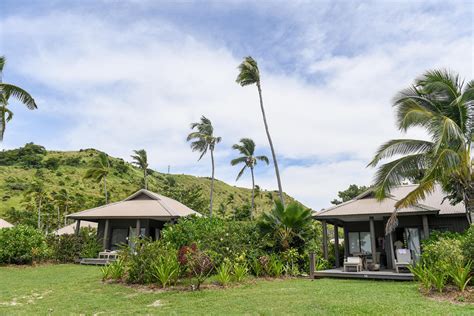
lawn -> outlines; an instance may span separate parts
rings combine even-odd
[[[142,288],[134,288],[118,284],[105,284],[100,281],[100,267],[69,265],[45,265],[37,267],[0,267],[0,315],[25,314],[51,314],[55,315],[76,314],[171,314],[336,314],[375,314],[392,315],[415,314],[436,315],[459,314],[474,314],[474,306],[434,301],[423,297],[418,293],[416,284],[411,282],[385,282],[379,281],[322,279],[318,280],[296,279],[252,282],[226,289],[209,289],[198,292],[152,291]]]

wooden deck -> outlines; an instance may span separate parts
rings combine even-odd
[[[354,272],[344,272],[342,268],[337,269],[333,269],[318,271],[314,271],[314,277],[317,278],[349,278],[364,279],[387,280],[412,281],[414,278],[413,274],[406,272],[397,273],[393,270],[368,271]]]
[[[84,265],[105,265],[114,261],[115,261],[115,259],[91,258],[84,258],[79,260],[78,259],[78,263]]]

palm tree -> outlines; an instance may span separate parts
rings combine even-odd
[[[2,82],[2,76],[3,70],[6,60],[4,56],[0,56],[0,141],[2,141],[5,133],[6,125],[13,117],[13,112],[7,108],[10,97],[14,97],[15,98],[26,106],[29,110],[37,109],[37,106],[34,100],[28,92],[19,87],[12,84]]]
[[[232,148],[239,151],[242,156],[236,158],[231,161],[231,165],[234,166],[238,164],[244,163],[243,167],[237,176],[236,181],[238,181],[248,167],[250,169],[252,180],[252,187],[251,210],[251,216],[253,216],[254,208],[254,193],[255,189],[254,168],[257,164],[257,161],[262,161],[269,165],[269,160],[265,155],[258,156],[254,156],[255,148],[255,144],[253,140],[249,138],[243,138],[240,140],[240,144],[233,144]]]
[[[42,224],[41,220],[42,218],[41,213],[44,199],[47,197],[47,193],[43,182],[38,180],[34,180],[36,181],[32,182],[28,189],[26,193],[28,197],[29,196],[33,203],[35,208],[36,208],[38,216],[37,219],[37,225],[38,229],[41,229],[41,224]]]
[[[376,166],[384,159],[396,157],[397,158],[378,167],[375,179],[375,190],[377,198],[382,199],[388,196],[392,187],[399,185],[406,179],[416,179],[419,184],[416,188],[396,204],[397,209],[413,205],[422,200],[434,190],[435,184],[439,183],[448,194],[447,198],[454,204],[464,201],[467,219],[471,222],[474,205],[474,187],[472,179],[472,168],[471,145],[474,128],[474,80],[466,84],[458,76],[446,70],[435,70],[427,72],[415,81],[414,85],[398,93],[394,100],[398,127],[403,133],[413,127],[422,127],[430,137],[430,140],[409,139],[399,139],[391,140],[381,146],[368,166]],[[398,225],[396,209],[387,224],[386,231],[391,232]]]
[[[258,224],[262,232],[272,235],[273,239],[278,241],[282,250],[288,250],[296,241],[304,242],[307,234],[311,228],[312,219],[311,210],[306,208],[300,204],[293,202],[289,204],[285,207],[281,202],[277,200],[274,207],[271,212],[263,214],[262,218]]]
[[[210,199],[210,215],[212,218],[213,202],[213,198],[214,178],[215,170],[214,153],[215,145],[221,141],[221,137],[217,137],[213,135],[214,129],[210,120],[204,116],[202,116],[199,122],[191,123],[191,129],[196,131],[190,133],[187,137],[187,142],[191,141],[191,147],[193,152],[197,151],[201,153],[199,160],[206,154],[208,150],[210,151],[212,172],[211,178]]]
[[[148,190],[147,181],[147,167],[148,169],[147,155],[146,151],[143,149],[139,150],[134,150],[135,155],[132,155],[133,162],[132,163],[138,167],[143,170],[144,178],[144,188]]]
[[[107,154],[100,152],[97,159],[92,162],[92,166],[86,172],[84,179],[92,179],[98,183],[102,181],[104,186],[105,204],[108,204],[107,180],[107,177],[110,172],[110,164],[109,159]]]
[[[258,66],[256,61],[251,57],[249,56],[244,58],[244,61],[238,66],[239,72],[236,82],[242,86],[256,84],[258,90],[259,96],[260,106],[263,118],[266,133],[270,147],[272,155],[278,186],[280,199],[284,206],[284,199],[280,176],[276,155],[273,144],[270,134],[265,112],[264,108],[261,85],[260,76]]]

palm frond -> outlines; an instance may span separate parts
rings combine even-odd
[[[426,153],[433,149],[433,143],[428,141],[411,139],[395,139],[391,140],[379,147],[373,159],[368,165],[375,167],[381,160],[392,157],[398,155],[404,155],[416,153]]]
[[[32,96],[27,92],[21,88],[17,86],[11,84],[5,83],[0,83],[0,93],[9,95],[15,98],[22,103],[27,106],[27,108],[31,110],[36,109],[37,109],[37,106]]]
[[[256,157],[257,160],[265,162],[268,166],[269,162],[269,158],[268,157],[264,155],[261,155]]]
[[[257,63],[252,57],[249,56],[244,58],[243,62],[238,66],[239,72],[239,74],[236,80],[236,82],[242,86],[245,86],[253,84],[259,83],[260,79],[258,66]]]
[[[246,166],[245,164],[238,174],[236,178],[236,181],[238,181],[243,174],[246,168],[247,168],[247,164]]]
[[[241,157],[239,157],[231,160],[231,165],[234,166],[238,164],[245,163],[247,162],[247,157],[243,156]]]
[[[5,56],[0,56],[0,80],[1,78],[1,73],[3,70],[4,66],[6,62],[6,60]],[[1,79],[0,81],[1,83]]]

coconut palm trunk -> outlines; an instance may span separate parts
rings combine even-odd
[[[464,193],[464,197],[463,198],[465,206],[467,220],[469,224],[472,224],[472,215],[474,212],[474,188],[472,184],[471,184]]]
[[[213,151],[215,150],[211,149],[210,151],[211,157],[211,162],[212,168],[211,179],[210,198],[210,217],[212,217],[213,209],[213,194],[214,184],[215,168],[215,164]]]
[[[38,229],[41,229],[41,210],[42,204],[42,200],[40,197],[38,207]]]
[[[145,167],[144,170],[144,183],[146,191],[148,189],[147,182],[147,171]]]
[[[107,189],[106,176],[103,177],[104,184],[104,188],[105,200],[105,204],[108,204],[108,194]]]
[[[280,176],[278,165],[275,152],[268,125],[264,108],[263,101],[262,92],[260,84],[260,82],[257,82],[257,85],[259,96],[260,105],[264,123],[266,133],[269,143],[271,151],[276,175],[277,179],[279,193],[280,199],[283,205],[284,205],[284,198],[283,193]]]
[[[250,168],[251,172],[252,184],[251,201],[251,218],[255,217],[254,216],[254,201],[255,185],[254,172],[254,168],[252,167]]]

